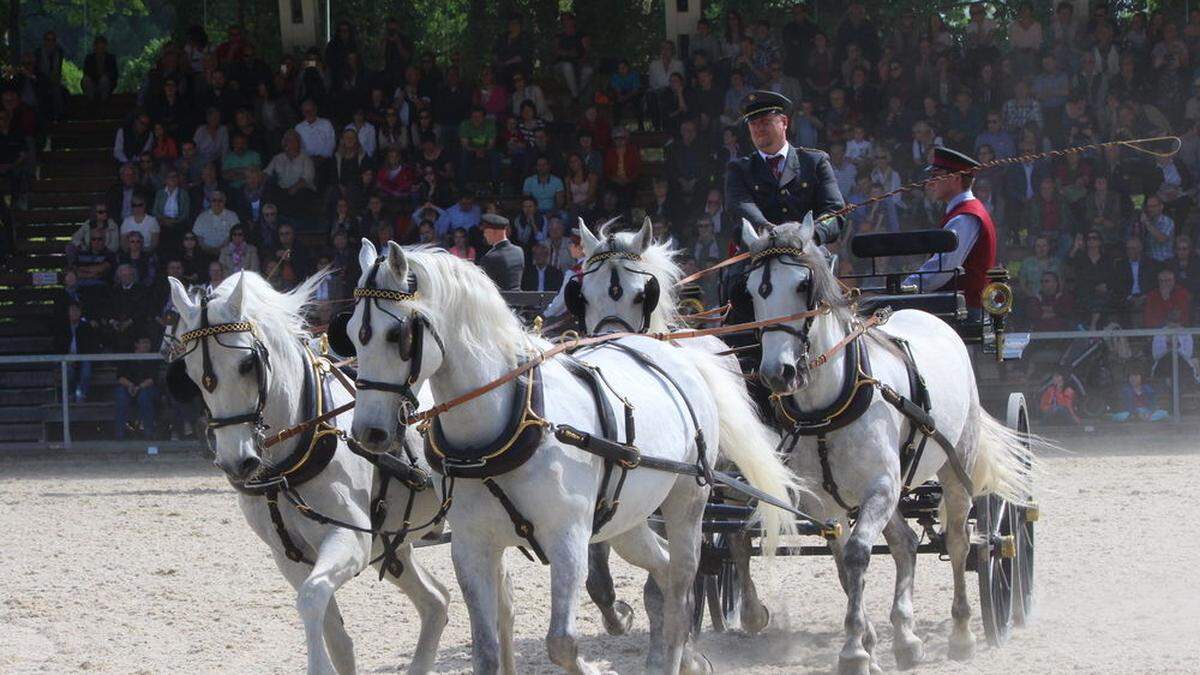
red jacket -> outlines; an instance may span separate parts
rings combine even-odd
[[[962,202],[944,217],[941,224],[942,228],[954,217],[963,214],[973,215],[982,222],[976,241],[963,263],[964,275],[958,279],[957,289],[964,292],[966,306],[973,308],[981,308],[981,293],[988,282],[986,271],[996,266],[996,233],[990,215],[982,202],[977,199],[969,199]]]
[[[1147,328],[1158,328],[1163,327],[1170,323],[1177,323],[1183,326],[1191,325],[1190,313],[1191,305],[1191,297],[1189,292],[1177,283],[1169,297],[1164,299],[1161,292],[1156,288],[1146,294],[1146,300],[1143,311],[1143,325]],[[1178,312],[1175,317],[1170,316],[1172,312]]]
[[[624,161],[625,175],[630,182],[636,182],[640,175],[640,150],[631,143],[627,142],[624,153]],[[604,161],[604,176],[611,180],[617,175],[618,156],[616,146],[609,148],[605,154]]]

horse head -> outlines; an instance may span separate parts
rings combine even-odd
[[[571,281],[567,293],[572,312],[581,317],[586,333],[595,334],[618,331],[643,332],[650,330],[665,330],[676,322],[674,283],[682,276],[673,258],[677,252],[667,246],[653,242],[651,223],[647,217],[638,233],[609,233],[608,228],[614,221],[601,225],[599,238],[580,220],[580,230],[585,259],[582,275]]]

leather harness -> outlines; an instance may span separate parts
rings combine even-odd
[[[861,338],[867,330],[886,321],[887,313],[879,314],[857,328],[848,327],[847,332],[842,389],[832,403],[817,411],[801,411],[791,396],[772,395],[777,423],[787,431],[779,445],[792,452],[800,436],[816,436],[817,453],[822,472],[822,487],[852,518],[857,511],[842,496],[832,470],[827,434],[850,425],[864,415],[874,400],[874,392],[877,387],[882,397],[908,420],[909,430],[900,450],[901,496],[909,492],[927,442],[931,438],[941,445],[959,480],[973,494],[973,484],[951,442],[937,429],[930,411],[930,399],[923,379],[918,370],[907,341],[890,337],[902,356],[908,376],[910,397],[901,396],[895,389],[872,376],[868,349]],[[772,293],[770,262],[784,255],[803,260],[804,252],[801,248],[775,245],[773,239],[767,248],[751,256],[752,266],[762,266],[763,272],[758,291],[764,299]],[[822,366],[829,352],[809,362],[809,334],[814,318],[809,316],[800,330],[781,324],[765,327],[763,331],[777,330],[787,332],[801,341],[801,362],[806,367]],[[815,308],[810,269],[809,276],[796,291],[806,295],[807,308],[810,313]],[[784,263],[806,267],[803,263]]]

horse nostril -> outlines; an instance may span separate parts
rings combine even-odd
[[[387,438],[387,432],[382,429],[376,428],[369,428],[367,436],[367,442],[374,444],[379,444],[384,442]]]
[[[791,384],[795,379],[797,371],[795,365],[783,365],[781,371],[781,378],[785,384]]]
[[[238,467],[238,476],[244,478],[253,474],[261,465],[261,461],[256,457],[247,457],[241,461]]]

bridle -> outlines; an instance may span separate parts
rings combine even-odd
[[[814,311],[817,305],[813,291],[813,271],[810,265],[798,262],[786,262],[784,256],[802,260],[805,252],[798,247],[776,245],[772,242],[770,246],[751,256],[751,264],[747,270],[747,279],[750,272],[761,267],[763,272],[757,291],[762,298],[768,298],[774,290],[771,278],[771,260],[778,260],[779,264],[803,268],[808,273],[805,279],[796,287],[796,293],[804,295],[806,305],[805,309],[808,314],[804,319],[801,327],[797,328],[781,323],[766,326],[759,330],[760,343],[762,334],[773,331],[785,332],[797,339],[801,347],[801,353],[797,361],[798,367],[807,369],[811,347],[810,334],[816,315]]]
[[[239,366],[239,372],[246,374],[251,369],[255,370],[258,392],[254,410],[242,414],[220,417],[210,417],[206,426],[206,435],[211,446],[215,447],[214,433],[216,429],[244,424],[252,424],[257,438],[262,438],[269,427],[262,418],[268,393],[270,363],[268,350],[259,337],[253,322],[246,321],[211,324],[208,315],[209,296],[205,294],[200,297],[200,324],[198,328],[184,333],[177,338],[178,348],[172,360],[182,359],[199,348],[202,356],[202,373],[200,385],[210,393],[214,392],[218,384],[218,378],[212,364],[209,343],[210,338],[224,348],[248,351],[250,358]],[[218,335],[248,333],[253,338],[249,347],[222,342]]]
[[[609,250],[592,255],[582,264],[585,271],[573,277],[568,283],[565,299],[570,310],[586,328],[586,299],[582,291],[584,276],[601,271],[601,264],[610,259],[615,259],[641,262],[640,254],[624,251]],[[628,332],[641,333],[649,329],[651,316],[659,301],[660,291],[658,280],[653,274],[626,266],[621,266],[626,272],[647,276],[644,288],[634,300],[642,304],[642,324],[640,328],[634,326],[618,315],[607,315],[601,318],[590,332],[596,333],[607,324],[615,324]],[[618,271],[614,266],[610,271],[608,295],[615,303],[625,295]],[[610,246],[613,240],[609,238]]]
[[[372,309],[376,310],[394,319],[397,323],[385,333],[384,340],[398,344],[400,360],[411,363],[408,378],[400,384],[357,378],[355,384],[358,391],[373,390],[396,394],[402,398],[405,413],[402,418],[418,408],[417,398],[412,388],[421,378],[424,333],[428,331],[443,352],[443,342],[424,315],[413,308],[405,319],[388,310],[381,301],[403,302],[412,301],[420,297],[416,275],[410,272],[406,279],[407,290],[393,290],[380,288],[375,284],[379,269],[388,258],[379,256],[368,272],[363,286],[354,289],[355,308],[337,317],[330,325],[328,333],[335,350],[346,356],[355,355],[356,350],[346,334],[346,327],[360,300],[363,304],[363,318],[358,334],[359,342],[366,346],[376,333],[372,323]]]

